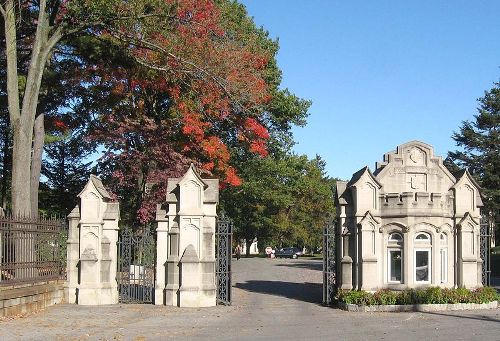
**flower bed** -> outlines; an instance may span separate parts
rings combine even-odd
[[[339,290],[336,296],[336,299],[340,308],[351,311],[425,311],[448,310],[485,309],[497,308],[498,304],[499,296],[494,288],[487,287],[470,290],[464,288],[450,289],[444,289],[437,287],[429,287],[429,288],[417,290],[412,289],[403,291],[392,291],[385,289],[372,293],[360,290]]]

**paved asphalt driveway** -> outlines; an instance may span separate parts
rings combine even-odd
[[[123,305],[92,307],[69,305],[58,305],[26,317],[0,321],[0,340],[219,340],[267,340],[271,339],[308,340],[500,340],[500,310],[450,313],[350,313],[321,306],[321,262],[303,259],[296,260],[244,258],[233,262],[233,306],[195,309],[140,305]]]

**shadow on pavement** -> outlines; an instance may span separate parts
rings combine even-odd
[[[312,303],[322,304],[322,285],[319,283],[300,283],[276,281],[269,281],[251,280],[243,283],[236,283],[234,287],[253,292],[285,297],[296,300]]]
[[[308,269],[313,270],[321,271],[323,270],[323,266],[322,262],[302,261],[296,261],[292,263],[275,264],[277,265],[275,266],[286,267],[292,267]]]
[[[499,323],[500,319],[497,319],[489,316],[479,315],[474,316],[468,315],[460,315],[450,314],[442,312],[421,312],[422,314],[426,314],[444,316],[454,318],[470,319],[483,321]]]

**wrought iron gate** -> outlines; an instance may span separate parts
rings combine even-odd
[[[336,281],[335,256],[336,252],[335,247],[335,223],[329,223],[324,227],[323,242],[323,304],[327,306],[332,304],[336,289]]]
[[[217,297],[217,304],[226,305],[231,305],[232,293],[231,268],[232,246],[232,232],[233,224],[231,220],[222,213],[218,219],[216,227],[216,275]]]
[[[129,228],[121,229],[119,234],[118,245],[117,279],[120,303],[154,303],[155,266],[156,246],[156,234],[152,227],[147,227],[143,230],[133,231]]]
[[[483,260],[482,269],[482,283],[485,287],[490,285],[491,265],[490,260],[491,238],[491,225],[490,227],[491,222],[488,216],[484,216],[481,218],[480,229],[480,256]]]

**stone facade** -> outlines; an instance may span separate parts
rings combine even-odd
[[[216,212],[219,196],[219,184],[218,179],[202,179],[192,165],[182,178],[168,178],[166,199],[164,204],[158,205],[156,219],[158,224],[157,231],[157,252],[155,298],[155,304],[159,305],[163,304],[184,307],[203,307],[216,306],[215,266],[215,240]]]
[[[116,278],[118,226],[119,216],[119,202],[114,202],[98,177],[91,175],[89,181],[79,195],[80,204],[75,207],[68,217],[69,225],[67,248],[67,283],[65,288],[69,303],[76,303],[84,305],[90,305],[113,304],[118,303],[118,294]]]
[[[387,288],[396,290],[429,286],[474,288],[481,286],[481,271],[482,263],[479,250],[479,230],[481,199],[480,188],[467,170],[453,175],[444,167],[441,157],[435,156],[432,146],[418,141],[413,141],[398,146],[396,151],[385,154],[382,162],[376,164],[376,169],[373,173],[366,167],[355,173],[349,182],[338,181],[335,198],[337,209],[337,281],[341,289],[361,289],[371,291]]]

